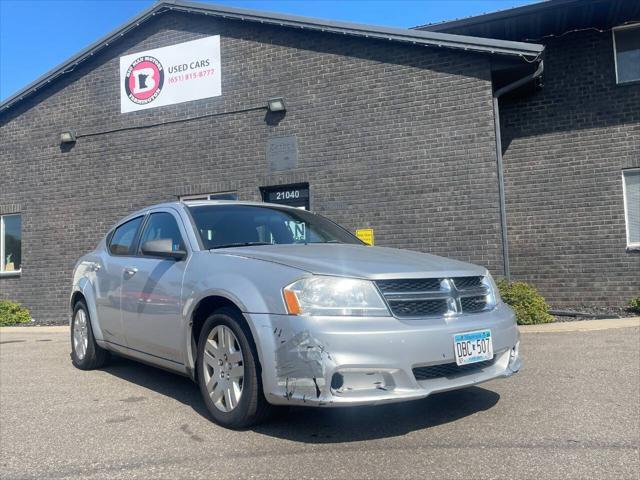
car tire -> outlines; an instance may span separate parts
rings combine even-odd
[[[224,427],[232,429],[243,429],[261,422],[270,416],[274,409],[265,399],[262,386],[261,371],[256,348],[248,326],[243,316],[234,309],[225,307],[214,312],[208,317],[203,326],[198,341],[196,368],[198,383],[204,402],[213,421]]]
[[[82,370],[90,370],[102,367],[107,361],[109,356],[109,352],[97,345],[93,333],[88,309],[84,301],[78,301],[74,307],[71,325],[71,358],[74,366]]]

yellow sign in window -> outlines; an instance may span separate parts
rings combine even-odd
[[[356,232],[356,236],[365,243],[369,245],[374,245],[374,231],[371,227],[366,229],[357,229]]]

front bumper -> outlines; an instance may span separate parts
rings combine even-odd
[[[392,317],[306,317],[265,314],[245,314],[252,325],[261,362],[264,393],[271,404],[322,406],[370,405],[423,398],[433,393],[471,386],[499,377],[509,377],[520,369],[521,362],[518,351],[519,335],[512,309],[501,303],[497,308],[489,312],[461,316],[403,320]],[[492,364],[466,373],[417,381],[412,369],[455,362],[453,347],[453,334],[491,328],[495,360]]]

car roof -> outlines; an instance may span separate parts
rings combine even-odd
[[[232,200],[187,200],[183,201],[167,202],[151,205],[133,212],[125,217],[121,218],[110,230],[132,219],[145,214],[152,210],[164,208],[170,208],[177,209],[189,207],[225,205],[250,206],[267,207],[273,207],[286,209],[299,210],[295,207],[278,204],[264,202]]]
[[[198,206],[217,205],[239,205],[254,206],[265,207],[263,206],[272,207],[284,208],[293,209],[297,208],[290,206],[265,202],[250,201],[232,200],[187,200],[179,202],[174,202],[174,204],[180,204],[184,205],[188,207]]]

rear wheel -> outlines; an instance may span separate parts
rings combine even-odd
[[[264,397],[257,354],[247,325],[241,314],[231,308],[223,308],[210,315],[203,325],[198,344],[197,361],[198,382],[207,409],[215,422],[227,428],[245,428],[261,421],[266,418],[272,409]]]
[[[72,349],[71,356],[73,365],[78,368],[84,370],[89,370],[101,367],[106,363],[109,355],[107,351],[98,346],[93,335],[89,313],[84,301],[80,301],[75,304],[71,325],[71,343]]]

